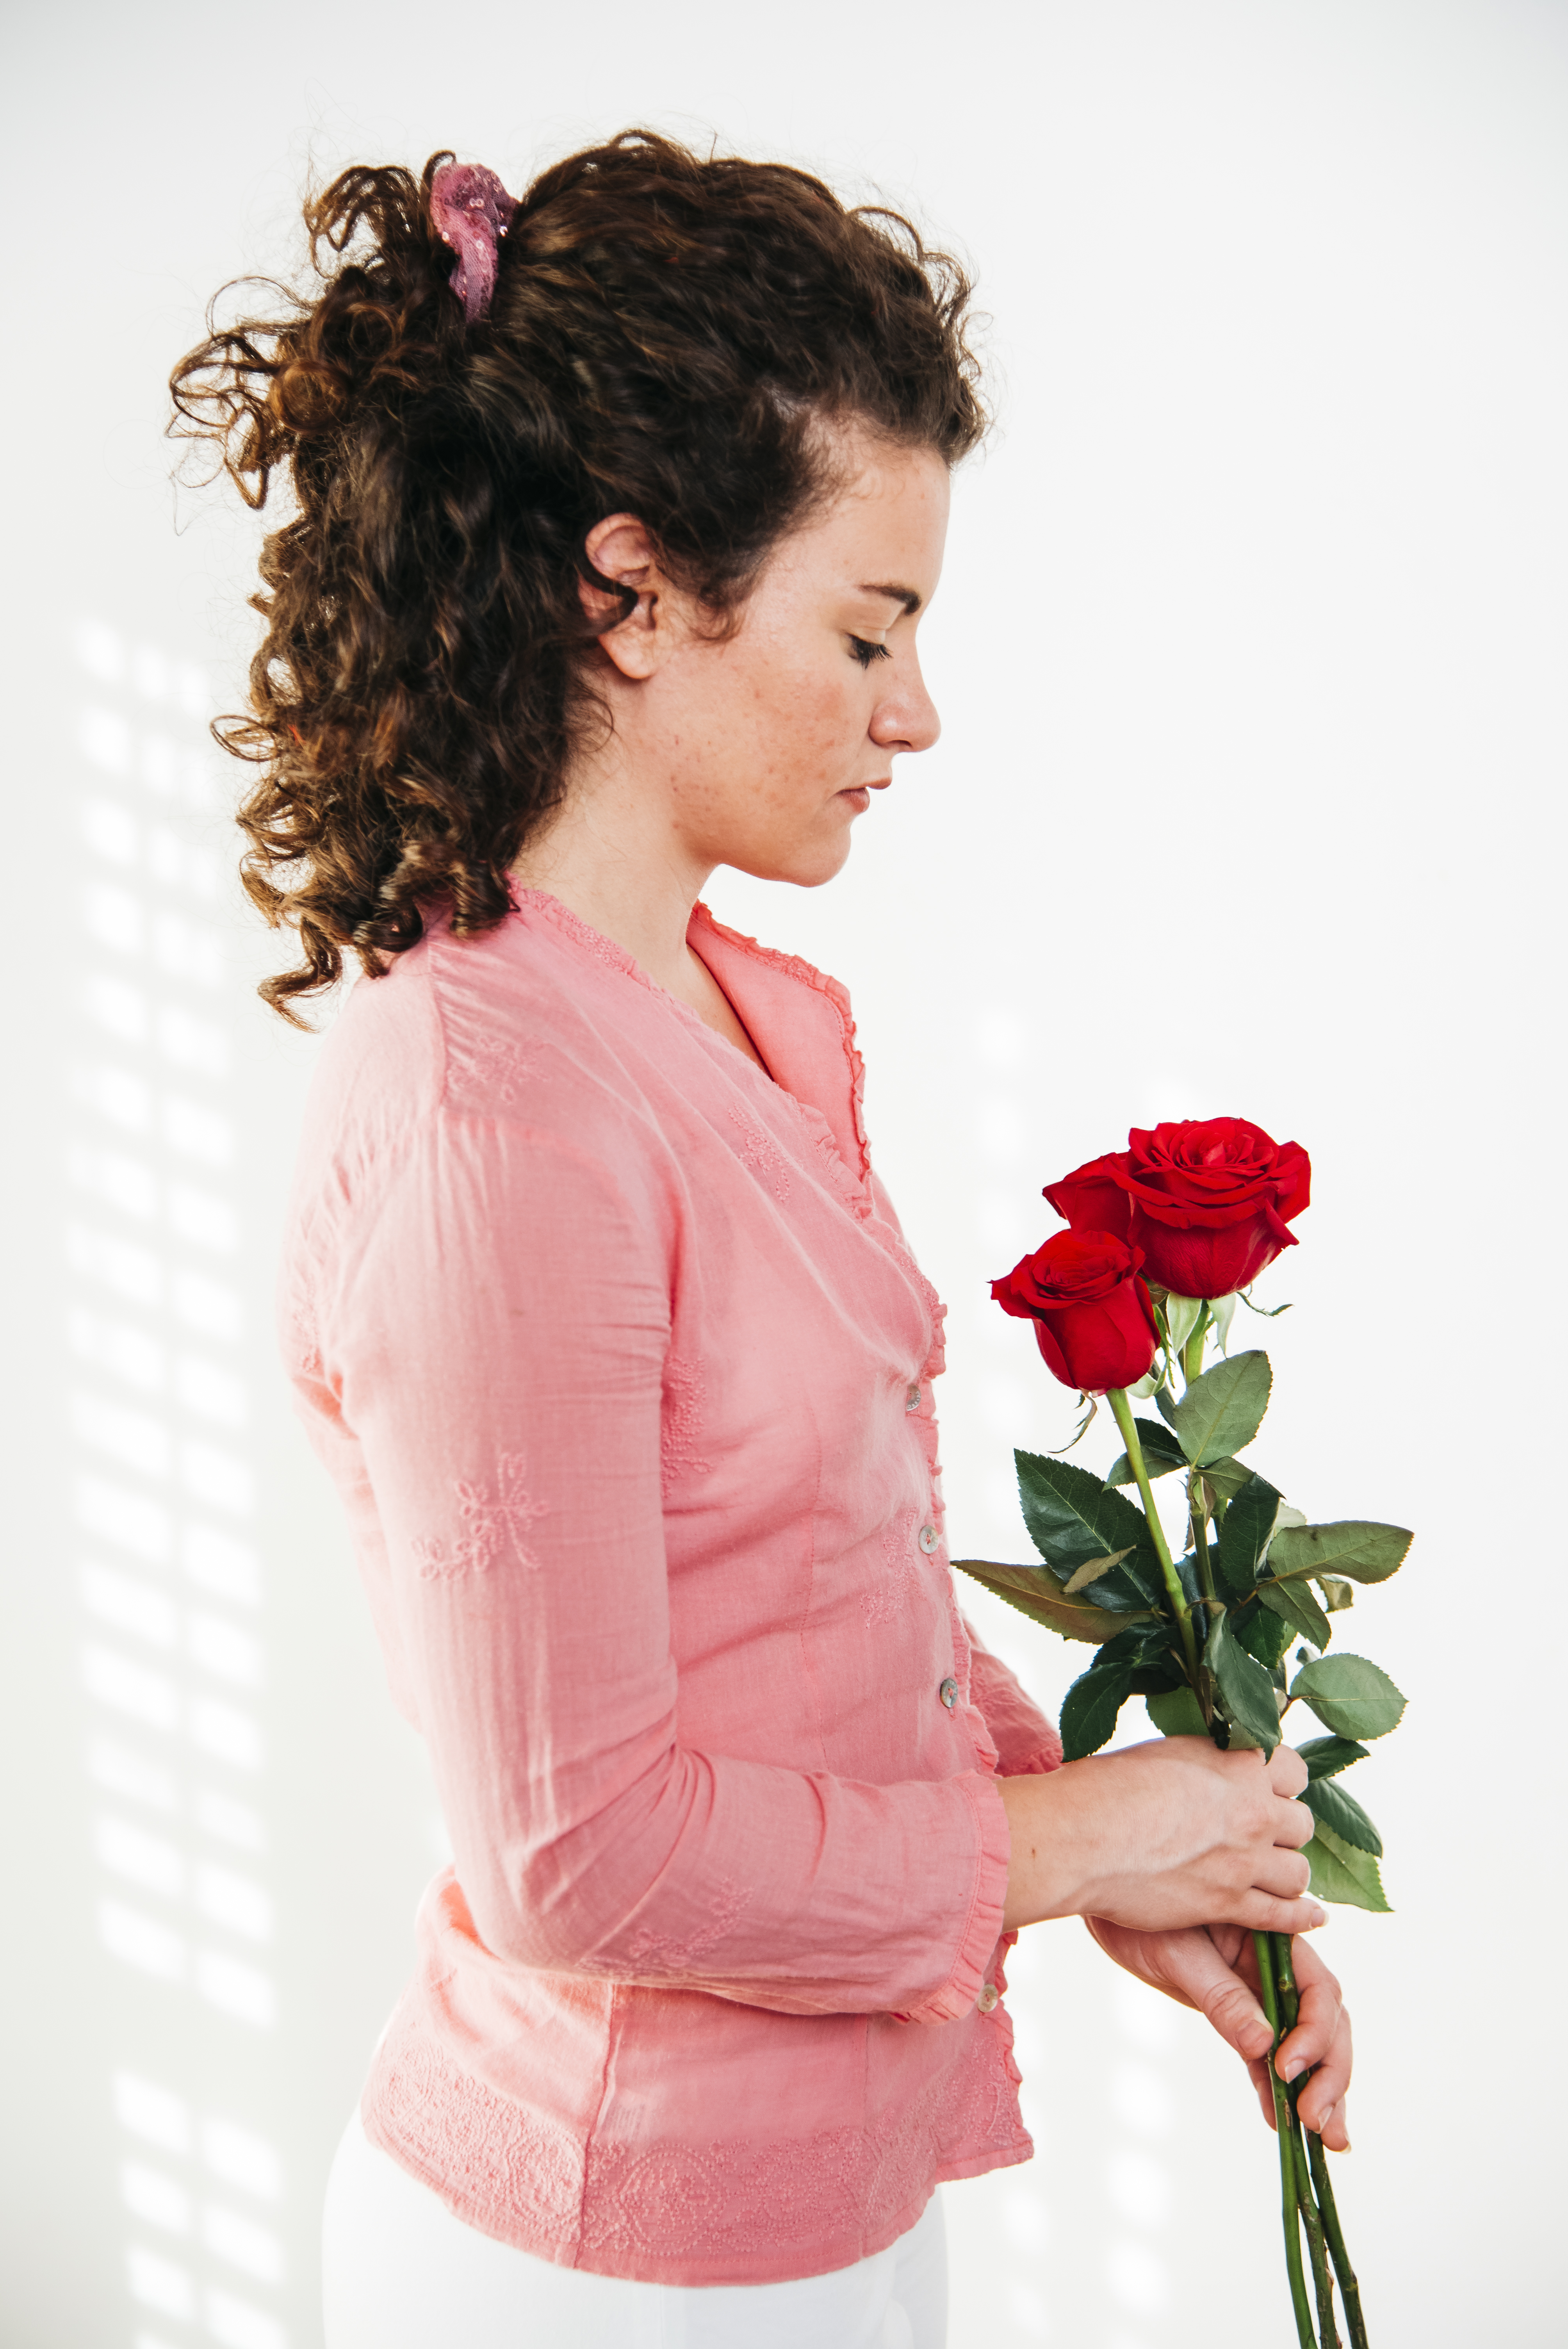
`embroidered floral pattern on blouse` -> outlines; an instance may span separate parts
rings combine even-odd
[[[749,1904],[746,1889],[727,1877],[717,1885],[709,1922],[683,1940],[643,1929],[636,1932],[627,1945],[629,1970],[638,1975],[686,1973],[733,1930]]]
[[[938,2073],[890,2133],[851,2126],[783,2143],[717,2138],[698,2145],[666,2141],[645,2149],[597,2141],[589,2147],[583,2262],[615,2273],[628,2261],[740,2257],[761,2249],[841,2240],[846,2214],[853,2214],[866,2240],[889,2240],[913,2221],[953,2149],[961,2148],[966,2170],[978,2146],[1006,2159],[1026,2159],[1033,2147],[1016,2113],[1016,2070],[1010,2058],[1010,2029],[999,2006],[963,2068]]]
[[[492,1031],[459,1040],[453,1038],[449,1046],[451,1061],[466,1088],[483,1101],[509,1104],[515,1100],[524,1084],[542,1072],[546,1048],[542,1040],[530,1037],[511,1037]]]
[[[555,2240],[576,2234],[584,2168],[584,2154],[567,2129],[498,2094],[481,2080],[460,2070],[410,2015],[400,2015],[389,2031],[374,2064],[365,2102],[375,2141],[438,2191],[462,2216],[489,2228],[501,2210]]]
[[[452,1542],[449,1553],[441,1539],[425,1534],[416,1537],[413,1546],[422,1579],[449,1579],[465,1572],[485,1572],[507,1547],[517,1563],[532,1570],[540,1562],[528,1545],[529,1527],[549,1513],[547,1506],[533,1500],[525,1486],[526,1463],[521,1454],[503,1454],[497,1464],[497,1497],[492,1498],[484,1485],[459,1479],[454,1486],[465,1531]]]
[[[661,1432],[661,1474],[664,1495],[667,1497],[677,1480],[684,1475],[704,1475],[711,1473],[709,1462],[696,1455],[706,1407],[706,1375],[701,1361],[669,1354],[665,1361]]]
[[[917,1512],[908,1508],[900,1511],[882,1531],[882,1545],[888,1573],[867,1595],[861,1609],[867,1628],[874,1628],[903,1615],[920,1586],[921,1578],[916,1537]]]
[[[744,1161],[781,1203],[789,1197],[791,1186],[789,1166],[776,1143],[747,1113],[741,1105],[731,1103],[729,1114],[738,1129],[740,1154]]]
[[[630,2261],[740,2257],[759,2250],[839,2240],[851,2213],[866,2239],[892,2238],[911,2224],[955,2151],[967,2171],[978,2146],[1005,2160],[1026,2160],[1033,2147],[1018,2116],[1010,2023],[998,2005],[958,2066],[937,2073],[891,2132],[850,2126],[781,2143],[717,2137],[696,2144],[665,2140],[643,2148],[595,2139],[583,2151],[569,2132],[457,2066],[410,2012],[399,2014],[375,2059],[364,2105],[370,2139],[438,2191],[449,2207],[490,2235],[614,2274]]]

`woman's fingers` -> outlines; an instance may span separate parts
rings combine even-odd
[[[1242,1897],[1230,1920],[1253,1931],[1277,1932],[1294,1937],[1315,1930],[1326,1922],[1326,1912],[1316,1900],[1309,1898],[1285,1899],[1255,1889]]]
[[[1299,2000],[1298,2021],[1280,2046],[1275,2063],[1281,2078],[1288,2084],[1314,2065],[1325,2063],[1335,2044],[1342,2013],[1340,1983],[1314,1950],[1300,1951],[1294,1967]]]
[[[1283,1899],[1298,1899],[1305,1896],[1310,1883],[1311,1870],[1309,1862],[1303,1853],[1276,1847],[1256,1871],[1252,1889]]]
[[[1321,2135],[1325,2147],[1337,2153],[1350,2150],[1346,2116],[1346,2088],[1351,2068],[1350,2024],[1348,2017],[1341,2014],[1330,2054],[1300,2089],[1297,2109],[1304,2127]],[[1248,2068],[1265,2120],[1274,2127],[1273,2092],[1267,2062],[1249,2063]]]
[[[1197,2010],[1243,2059],[1266,2123],[1274,2127],[1274,2087],[1268,2054],[1273,2033],[1255,1991],[1257,1953],[1248,1933],[1239,1922],[1153,1932],[1137,1930],[1097,1915],[1085,1919],[1093,1936],[1116,1961],[1160,1991]],[[1334,2152],[1349,2150],[1345,2108],[1352,2065],[1351,2032],[1336,1979],[1311,1946],[1299,1939],[1295,1942],[1294,1967],[1298,1994],[1298,2021],[1277,2051],[1281,2080],[1300,2082],[1297,2108],[1304,2127],[1321,2134],[1324,2144]]]
[[[1350,2149],[1344,2105],[1352,2073],[1353,2051],[1350,2021],[1343,2007],[1340,1983],[1314,1948],[1298,1940],[1292,1955],[1299,2002],[1297,2023],[1283,2041],[1274,2060],[1280,2078],[1287,2083],[1302,2079],[1297,2107],[1304,2127],[1321,2134],[1326,2146],[1337,2152]],[[1265,2067],[1262,2067],[1264,2093],[1269,2092]]]
[[[1286,1799],[1275,1805],[1274,1841],[1276,1845],[1294,1849],[1301,1849],[1311,1840],[1315,1826],[1314,1815],[1305,1803]]]
[[[1254,2062],[1268,2052],[1274,2033],[1260,2002],[1205,1931],[1198,1930],[1167,1937],[1163,1968],[1171,1987],[1201,2012],[1219,2035],[1242,2056]]]
[[[1277,1795],[1289,1798],[1298,1795],[1308,1782],[1309,1774],[1305,1764],[1298,1753],[1290,1746],[1283,1744],[1275,1748],[1267,1764],[1270,1782]]]
[[[1247,2069],[1260,2105],[1264,2118],[1272,2130],[1275,2126],[1275,2119],[1272,2088],[1269,2077],[1269,2068],[1266,2061],[1248,2062]]]
[[[1351,2076],[1353,2055],[1350,2018],[1338,2008],[1330,2044],[1299,2093],[1298,2108],[1304,2126],[1321,2133],[1326,2144],[1337,2150],[1347,2150],[1349,2142],[1345,2125],[1345,2101]],[[1279,2054],[1284,2058],[1291,2043],[1288,2039]]]

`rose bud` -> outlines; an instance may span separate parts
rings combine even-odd
[[[1093,1393],[1135,1385],[1150,1369],[1158,1344],[1157,1324],[1148,1289],[1139,1274],[1142,1252],[1107,1233],[1068,1231],[1057,1234],[991,1287],[994,1299],[1011,1315],[1033,1319],[1039,1351],[1054,1375],[1066,1385]]]
[[[1167,1123],[1130,1133],[1129,1151],[1097,1158],[1046,1188],[1044,1195],[1076,1231],[1104,1230],[1142,1249],[1149,1279],[1182,1297],[1213,1299],[1244,1288],[1285,1247],[1296,1242],[1287,1225],[1310,1203],[1310,1160],[1298,1143],[1277,1144],[1261,1129],[1240,1118]]]

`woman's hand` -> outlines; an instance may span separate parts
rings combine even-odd
[[[1251,1934],[1227,1924],[1155,1933],[1140,1932],[1091,1915],[1085,1920],[1093,1937],[1119,1965],[1176,2001],[1199,2011],[1246,2062],[1268,2124],[1275,2121],[1266,2061],[1273,2033],[1256,1994],[1259,1975]],[[1301,2002],[1297,2024],[1283,2040],[1275,2063],[1280,2078],[1288,2083],[1315,2065],[1297,2105],[1304,2126],[1320,2133],[1327,2148],[1348,2151],[1345,2101],[1353,2066],[1351,2025],[1341,2001],[1340,1985],[1308,1942],[1297,1940],[1292,1957]]]
[[[1144,1933],[1221,1923],[1298,1935],[1326,1921],[1319,1904],[1304,1898],[1311,1872],[1301,1850],[1313,1835],[1313,1814],[1293,1798],[1307,1783],[1306,1765],[1283,1744],[1266,1762],[1257,1751],[1220,1752],[1206,1737],[1178,1735],[1068,1764],[1052,1773],[997,1781],[1009,1820],[1012,1855],[1003,1925],[1010,1929],[1053,1917],[1083,1913]]]

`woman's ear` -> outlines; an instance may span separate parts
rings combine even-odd
[[[673,647],[671,592],[659,568],[654,543],[645,525],[634,516],[622,512],[600,521],[588,533],[583,545],[588,562],[601,575],[636,594],[635,608],[599,635],[597,642],[624,677],[639,681],[653,675]],[[609,615],[623,609],[620,599],[580,578],[579,595],[589,620],[601,625]]]

